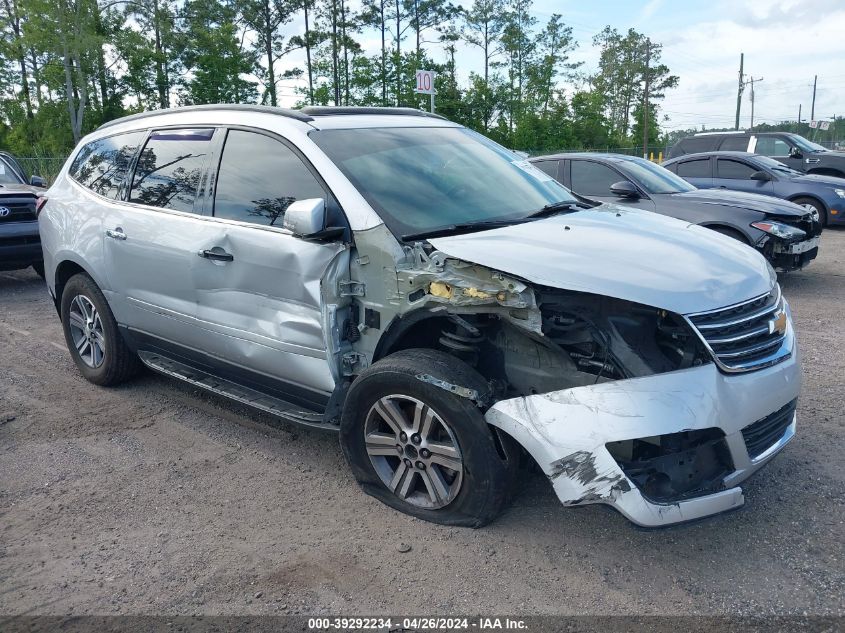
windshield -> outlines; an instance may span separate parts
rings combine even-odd
[[[616,165],[649,194],[665,194],[694,191],[696,187],[666,169],[647,160],[638,158],[632,158],[619,161]]]
[[[20,179],[10,165],[8,165],[4,159],[0,158],[0,184],[20,184],[21,180]]]
[[[755,156],[754,158],[758,165],[776,172],[792,175],[803,175],[802,173],[787,166],[769,157]]]
[[[802,136],[796,135],[790,135],[790,138],[802,151],[809,152],[828,151],[825,147],[810,141]]]
[[[576,199],[561,185],[525,160],[478,134],[463,128],[441,127],[401,128],[393,127],[312,131],[310,136],[339,168],[377,212],[395,236],[430,232],[456,225],[520,219],[550,204],[563,201],[577,203]]]

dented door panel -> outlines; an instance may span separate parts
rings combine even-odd
[[[228,361],[297,385],[330,393],[335,385],[328,362],[322,319],[321,283],[330,265],[345,249],[344,244],[308,242],[283,231],[216,221],[216,232],[202,245],[202,249],[219,249],[231,255],[233,260],[226,262],[198,259],[202,265],[195,266],[193,284],[197,297],[196,312],[198,325],[207,332],[205,351]]]

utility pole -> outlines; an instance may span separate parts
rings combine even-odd
[[[645,68],[644,74],[643,115],[643,158],[648,160],[648,116],[649,94],[650,85],[649,80],[650,48],[650,40],[648,37],[645,43],[646,47]]]
[[[814,109],[816,96],[817,76],[817,75],[814,76],[813,91],[812,103],[811,110],[811,120],[815,120],[814,113]]]
[[[751,113],[751,120],[750,131],[753,131],[754,125],[754,110],[755,102],[754,83],[757,82],[763,81],[763,78],[755,79],[752,75],[749,79],[750,89]]]
[[[744,53],[741,53],[739,71],[738,87],[736,109],[735,130],[739,129],[741,105],[741,98],[745,87],[743,71]]]
[[[800,125],[801,121],[801,118],[802,104],[799,104],[798,122]]]

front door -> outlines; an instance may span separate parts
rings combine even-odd
[[[740,159],[729,159],[719,157],[716,162],[716,176],[713,181],[716,187],[724,189],[742,191],[767,195],[774,195],[774,184],[772,180],[765,181],[753,180],[751,176],[758,171],[754,166]]]
[[[803,157],[791,157],[791,151],[799,149],[785,136],[767,136],[757,136],[755,147],[752,151],[757,154],[772,158],[792,168],[800,171],[804,171]]]
[[[333,198],[297,152],[280,139],[254,131],[231,128],[227,134],[217,174],[211,221],[216,231],[198,248],[218,255],[204,260],[194,269],[194,282],[197,320],[207,334],[206,351],[230,363],[284,382],[303,390],[302,399],[310,401],[309,392],[324,395],[333,392],[334,382],[328,361],[321,294],[329,268],[346,266],[347,246],[342,242],[317,242],[298,238],[282,227],[285,209],[294,201],[322,197],[330,208],[337,208]]]

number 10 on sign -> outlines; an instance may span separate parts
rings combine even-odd
[[[428,70],[418,70],[416,73],[416,85],[414,91],[417,93],[430,95],[431,112],[434,112],[434,99],[435,91],[434,86],[435,72]]]

